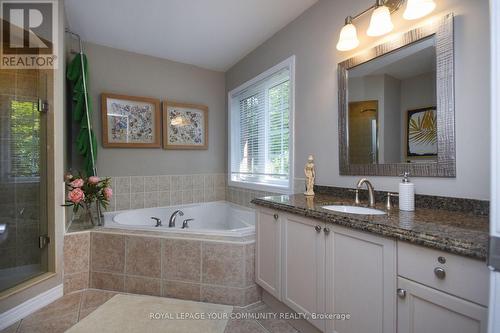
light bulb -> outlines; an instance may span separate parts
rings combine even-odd
[[[389,8],[383,5],[377,7],[373,12],[370,21],[369,27],[367,31],[367,35],[375,37],[376,36],[380,36],[390,32],[394,28],[391,20]]]
[[[336,46],[337,50],[342,51],[346,51],[351,50],[355,48],[359,45],[359,41],[357,37],[357,33],[356,28],[351,22],[350,20],[346,19],[346,24],[341,30],[338,42]]]
[[[407,5],[403,15],[404,19],[411,20],[417,19],[426,16],[434,10],[436,6],[435,2],[432,0],[407,0]]]

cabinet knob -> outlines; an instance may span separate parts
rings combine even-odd
[[[321,232],[321,228],[322,229],[320,225],[317,225],[314,227],[317,232]]]
[[[399,288],[398,287],[397,292],[398,297],[403,298],[407,297],[406,296],[406,290],[402,289],[403,288]]]
[[[273,216],[274,218],[274,220],[278,220],[279,216],[276,212]]]
[[[439,279],[444,279],[446,277],[446,273],[444,269],[440,267],[436,267],[435,269],[434,267],[434,272],[435,276]]]
[[[330,233],[330,229],[326,227],[323,229],[323,230],[325,234],[329,234]]]

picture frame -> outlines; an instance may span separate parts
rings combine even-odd
[[[160,100],[153,98],[123,95],[108,93],[101,93],[101,100],[102,126],[102,142],[104,147],[109,148],[161,148],[161,119]]]
[[[405,141],[404,145],[405,149],[405,155],[407,160],[431,159],[437,159],[438,154],[437,137],[437,113],[436,106],[431,106],[420,108],[407,110],[405,114]]]
[[[162,109],[163,111],[163,149],[174,149],[201,150],[208,149],[208,107],[204,105],[183,103],[167,101],[163,101]]]

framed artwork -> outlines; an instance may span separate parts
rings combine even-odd
[[[131,96],[103,93],[101,97],[102,123],[103,147],[110,147],[135,148],[161,148],[161,118],[160,103],[159,99]]]
[[[208,149],[208,107],[201,105],[180,103],[165,101],[163,103],[163,149]]]
[[[408,110],[406,116],[405,136],[406,138],[406,155],[408,159],[414,159],[423,158],[432,159],[437,157],[437,129],[436,106],[430,107]]]

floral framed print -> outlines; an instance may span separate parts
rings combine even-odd
[[[102,124],[103,146],[108,147],[133,148],[161,148],[161,118],[160,103],[159,99],[104,93],[101,96]]]
[[[406,124],[405,129],[406,135],[406,155],[407,159],[436,159],[438,150],[437,143],[437,121],[436,106],[430,107],[408,110],[406,116]]]
[[[203,105],[189,104],[163,101],[163,149],[208,149],[208,107]]]

